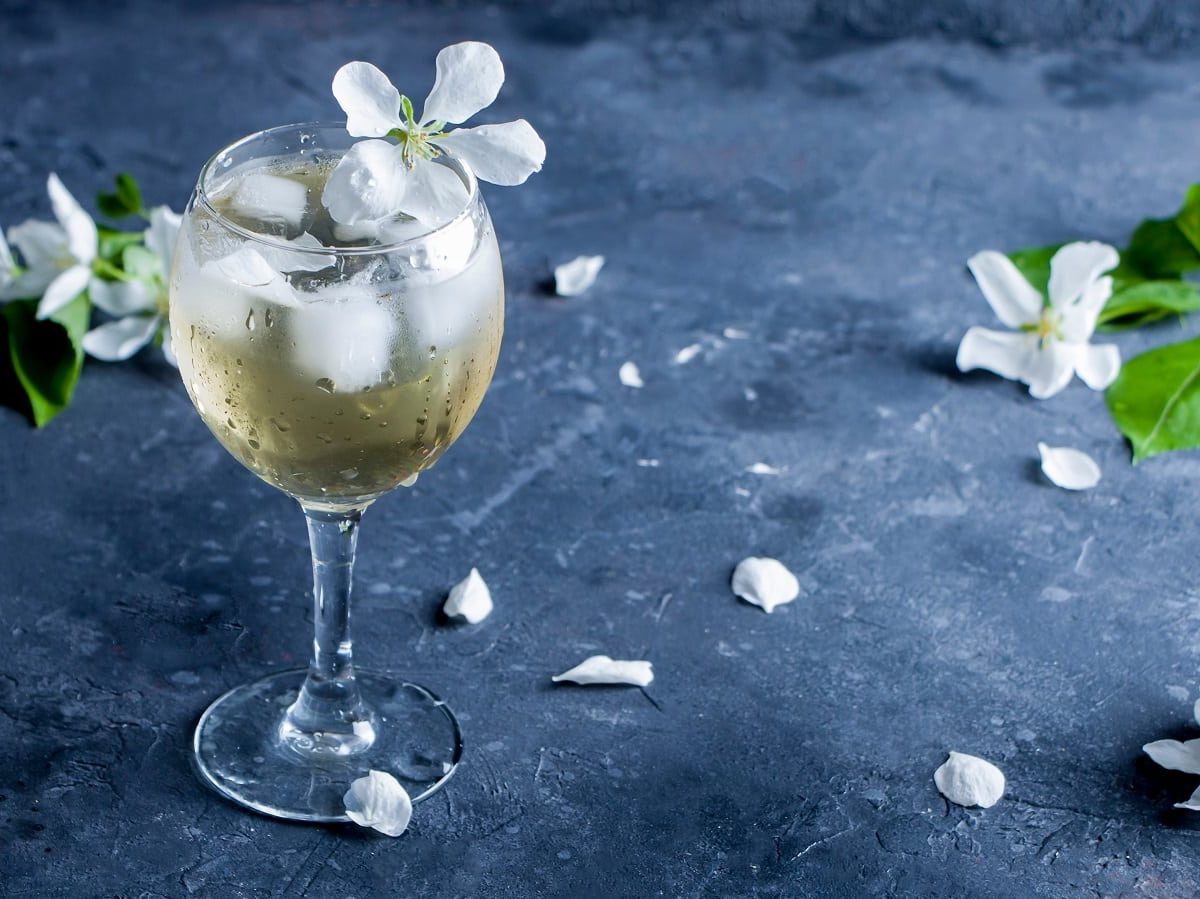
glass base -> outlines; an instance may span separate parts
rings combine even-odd
[[[374,733],[369,745],[348,753],[323,751],[319,739],[309,753],[298,748],[295,739],[281,739],[280,727],[285,712],[296,699],[307,673],[304,669],[279,673],[235,688],[217,699],[202,715],[194,735],[194,760],[201,778],[221,794],[246,807],[271,816],[291,820],[322,822],[347,822],[342,799],[351,782],[374,769],[394,775],[416,803],[432,795],[452,776],[461,758],[463,746],[459,724],[449,708],[425,688],[388,675],[358,671],[355,675],[365,704],[373,713]]]

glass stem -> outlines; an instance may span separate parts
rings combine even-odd
[[[279,730],[280,739],[294,750],[307,754],[344,756],[367,749],[375,739],[375,724],[373,716],[362,700],[354,674],[349,616],[353,569],[359,525],[363,509],[335,512],[305,507],[312,555],[313,573],[314,633],[313,652],[305,682],[295,702],[287,709]]]

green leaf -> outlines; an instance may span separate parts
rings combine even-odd
[[[121,173],[116,176],[117,195],[132,213],[139,214],[144,213],[142,194],[139,186],[133,176],[127,173]]]
[[[1132,445],[1134,463],[1164,452],[1200,446],[1200,338],[1151,350],[1125,363],[1120,374],[1107,393],[1107,403],[1115,423]]]
[[[1122,254],[1122,260],[1127,270],[1131,269],[1144,279],[1175,279],[1185,273],[1200,268],[1200,250],[1189,241],[1174,219],[1147,219],[1138,226],[1131,238],[1129,245]]]
[[[1175,218],[1176,226],[1196,251],[1200,252],[1200,184],[1193,184],[1189,189],[1184,205]]]
[[[1172,315],[1183,315],[1200,309],[1200,287],[1190,282],[1176,280],[1172,281],[1143,281],[1130,284],[1118,281],[1118,285],[1099,317],[1099,326],[1107,330],[1122,330],[1137,327],[1157,321]]]
[[[1008,254],[1010,259],[1025,278],[1046,297],[1050,273],[1050,260],[1054,255],[1064,244],[1060,243],[1042,247],[1029,248]]]
[[[115,264],[121,260],[126,247],[142,242],[144,236],[142,231],[127,232],[121,231],[104,226],[98,226],[99,242],[99,254],[104,260]]]
[[[99,192],[96,198],[97,206],[103,215],[112,219],[119,219],[127,217],[133,213],[115,193]]]
[[[92,305],[85,291],[48,319],[40,322],[36,317],[37,300],[15,301],[4,306],[2,310],[7,325],[8,349],[13,370],[29,401],[33,420],[37,427],[43,427],[69,404],[82,367],[83,359],[82,338],[88,327]]]

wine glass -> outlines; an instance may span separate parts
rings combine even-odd
[[[270,815],[293,820],[344,821],[343,796],[352,781],[373,769],[393,774],[418,802],[438,789],[453,772],[462,754],[461,732],[452,711],[428,689],[396,676],[354,669],[348,614],[360,516],[376,498],[411,482],[449,447],[473,418],[494,372],[503,330],[503,275],[496,237],[475,177],[466,165],[445,155],[433,162],[448,167],[463,182],[461,209],[433,227],[405,217],[346,228],[332,220],[320,202],[323,181],[353,141],[341,123],[287,125],[251,135],[220,151],[203,168],[183,219],[170,278],[170,333],[185,387],[201,418],[226,449],[254,474],[298,500],[307,519],[313,561],[314,642],[308,668],[277,673],[226,692],[203,713],[194,736],[194,757],[202,778],[233,801]]]

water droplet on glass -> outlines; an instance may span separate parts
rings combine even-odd
[[[254,311],[251,309],[246,320],[245,325],[248,330],[253,331],[255,328],[255,320]]]
[[[264,320],[265,326],[269,328],[273,326],[273,317],[270,309],[267,309],[264,314]]]
[[[255,439],[251,438],[246,441],[250,447],[255,450],[259,450],[261,447],[259,441]]]
[[[333,438],[329,435],[322,432],[317,432],[316,437],[322,441],[327,444],[331,444],[334,442]]]
[[[273,417],[268,420],[279,432],[284,433],[290,430],[290,425],[287,424],[274,417]]]
[[[227,426],[232,430],[236,430],[237,427],[233,419],[231,417],[227,419]]]
[[[335,392],[335,384],[330,378],[320,378],[315,383],[316,388],[331,394]]]

